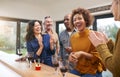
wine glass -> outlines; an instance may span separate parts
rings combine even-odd
[[[63,77],[65,77],[66,73],[68,70],[69,65],[69,61],[67,60],[62,61],[64,60],[60,61],[60,66],[59,64],[60,70],[61,72]]]
[[[34,56],[34,52],[28,52],[27,58],[29,63],[29,68],[32,61]]]
[[[21,49],[17,49],[17,55],[19,55],[19,58],[23,55],[20,50]]]
[[[58,74],[59,61],[58,62],[57,56],[53,55],[52,58],[53,67],[55,68],[55,73]]]

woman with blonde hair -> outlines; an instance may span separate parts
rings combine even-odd
[[[97,32],[92,32],[89,34],[89,38],[92,43],[96,48],[98,52],[99,52],[106,67],[112,72],[113,76],[114,77],[120,77],[120,28],[117,33],[117,35],[116,40],[114,45],[112,42],[112,41],[107,39],[103,33]],[[114,20],[116,21],[120,21],[120,0],[113,0],[111,8],[112,14],[113,12]],[[110,53],[112,50],[113,54]]]

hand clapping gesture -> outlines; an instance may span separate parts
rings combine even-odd
[[[92,43],[95,47],[99,45],[100,44],[104,44],[108,42],[108,38],[104,35],[106,34],[100,33],[102,32],[91,31],[88,38],[89,38]]]
[[[42,40],[43,42],[42,36],[40,36],[36,39],[38,39],[38,42],[40,47],[36,53],[39,57],[41,53],[44,46],[43,45]]]
[[[50,34],[50,47],[52,51],[54,49],[55,39],[54,35],[52,34]]]

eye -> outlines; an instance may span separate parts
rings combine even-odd
[[[74,18],[73,21],[74,23],[76,20],[76,18]]]

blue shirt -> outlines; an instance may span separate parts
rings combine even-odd
[[[65,49],[65,47],[69,47],[70,45],[70,41],[69,41],[72,34],[73,34],[78,31],[75,29],[74,29],[71,34],[70,36],[66,30],[65,30],[61,32],[59,37],[60,43],[60,50],[59,54],[62,58],[63,59],[68,59],[68,54],[69,54]]]
[[[39,48],[39,44],[37,39],[35,38],[30,41],[27,42],[27,48],[28,54],[30,52],[34,52],[34,60],[36,58],[40,58],[40,60],[41,62],[50,66],[54,66],[52,64],[52,55],[56,54],[55,53],[55,50],[51,50],[50,48],[50,44],[49,40],[50,42],[50,38],[49,34],[44,34],[43,36],[42,34],[44,48],[43,48],[42,52],[40,56],[37,56],[36,53]]]

